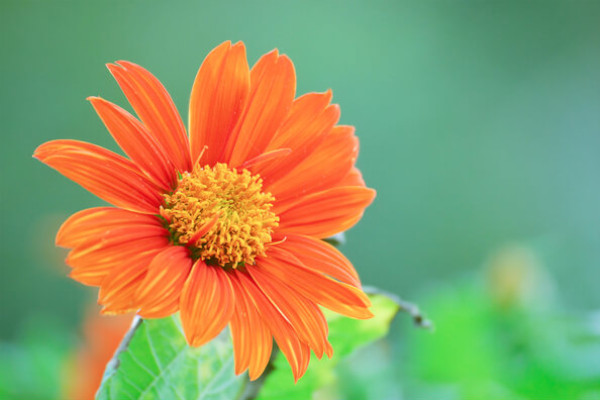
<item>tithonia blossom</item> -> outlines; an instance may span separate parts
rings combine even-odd
[[[57,245],[72,249],[65,262],[72,268],[70,276],[83,284],[100,287],[98,300],[105,313],[137,312],[143,318],[163,318],[179,311],[185,336],[190,346],[202,346],[229,325],[234,349],[236,374],[248,370],[251,380],[260,377],[270,358],[273,338],[288,360],[296,380],[307,370],[311,349],[317,357],[332,356],[327,323],[320,306],[354,318],[371,318],[370,304],[352,264],[324,239],[354,226],[376,194],[366,186],[355,166],[359,145],[352,126],[337,125],[341,110],[331,102],[332,92],[310,93],[295,98],[295,72],[291,60],[275,50],[261,57],[252,68],[248,67],[244,43],[224,42],[205,58],[193,83],[189,108],[189,137],[170,95],[156,78],[140,66],[124,61],[107,65],[139,118],[114,104],[99,97],[89,97],[90,102],[127,158],[89,143],[72,140],[56,140],[40,145],[33,156],[114,206],[86,209],[71,216],[61,227],[56,238]]]

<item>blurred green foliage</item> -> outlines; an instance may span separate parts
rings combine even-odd
[[[330,398],[361,399],[419,399],[453,400],[466,399],[514,400],[559,399],[588,400],[600,398],[600,321],[597,313],[574,313],[564,308],[554,282],[537,262],[537,254],[527,247],[509,246],[494,257],[487,266],[476,274],[432,286],[420,298],[420,304],[435,322],[436,330],[429,333],[414,329],[400,318],[395,328],[396,340],[384,341],[355,353],[349,361],[339,366],[337,373],[343,382],[348,382],[342,396]]]
[[[65,379],[65,364],[76,343],[76,336],[54,321],[44,317],[39,316],[24,323],[20,330],[19,341],[15,342],[0,342],[0,398],[7,400],[29,399],[34,400],[67,400],[61,398],[62,389]]]

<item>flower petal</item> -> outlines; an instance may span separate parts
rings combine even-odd
[[[265,151],[267,152],[279,149],[289,148],[292,152],[288,156],[277,159],[272,162],[261,165],[252,171],[260,174],[267,186],[285,176],[311,153],[322,141],[338,120],[340,115],[339,105],[328,105],[331,100],[331,91],[324,93],[310,93],[297,98],[293,103],[289,113]]]
[[[34,157],[78,183],[86,189],[106,201],[118,207],[137,212],[153,214],[157,212],[162,200],[158,188],[130,161],[101,147],[87,143],[71,140],[56,140],[40,145],[34,153]]]
[[[268,364],[272,350],[273,337],[268,327],[262,319],[257,309],[252,300],[235,277],[231,280],[236,296],[235,309],[230,324],[233,345],[234,349],[235,367],[236,374],[240,374],[249,368],[249,376],[251,380],[258,379]]]
[[[370,301],[363,291],[355,287],[335,280],[307,268],[291,253],[277,247],[271,247],[266,257],[256,261],[271,274],[276,276],[288,285],[316,303],[331,310],[350,317],[362,319],[370,318],[374,315],[369,311]]]
[[[142,230],[147,227],[161,226],[160,221],[154,216],[138,213],[116,208],[106,207],[98,207],[80,211],[74,214],[63,223],[58,232],[56,238],[56,244],[61,247],[72,248],[101,235],[114,228],[131,227],[137,231]]]
[[[293,233],[321,238],[325,238],[351,228],[361,217],[365,209],[373,200],[375,196],[375,190],[361,187],[335,187],[331,189],[311,194],[282,209],[281,204],[275,204],[274,210],[280,217],[279,231],[287,233]]]
[[[125,110],[114,104],[98,97],[89,97],[88,99],[115,140],[127,155],[164,191],[170,191],[177,178],[175,169],[169,160],[162,147],[148,131],[143,124]]]
[[[366,187],[364,180],[360,171],[355,167],[353,167],[340,182],[338,182],[337,186],[357,186]]]
[[[132,238],[127,236],[126,232],[121,231],[113,238],[85,242],[80,246],[75,247],[69,254],[66,260],[67,265],[73,268],[69,276],[75,280],[87,285],[95,286],[99,286],[104,283],[104,278],[110,274],[114,269],[119,269],[125,263],[129,263],[131,258],[138,254],[163,248],[168,244],[167,237],[159,236],[152,232],[146,232]]]
[[[281,148],[279,149],[266,151],[263,153],[255,157],[245,161],[241,166],[241,168],[249,169],[252,173],[259,173],[260,169],[257,169],[259,165],[267,163],[271,163],[276,159],[288,156],[293,151],[289,148]]]
[[[208,266],[199,259],[194,265],[181,293],[180,306],[182,326],[188,343],[192,346],[200,346],[211,340],[221,332],[230,321],[234,311],[235,297],[230,278],[226,272],[220,267]]]
[[[170,315],[178,311],[181,291],[191,269],[192,263],[188,248],[181,246],[169,246],[156,256],[148,266],[148,270],[136,293],[136,301],[140,308],[138,314],[144,318],[162,318]]]
[[[136,291],[146,275],[149,266],[155,256],[168,247],[168,241],[165,239],[161,246],[156,243],[131,243],[131,247],[135,248],[137,252],[123,255],[125,256],[119,263],[114,265],[110,272],[102,282],[98,297],[98,303],[104,305],[103,313],[123,313],[138,310],[139,306],[136,301]]]
[[[261,290],[273,303],[277,307],[290,323],[301,340],[308,344],[313,350],[317,358],[321,358],[326,347],[329,347],[327,338],[328,330],[327,323],[321,311],[316,304],[300,294],[277,277],[259,265],[248,267],[248,272]]]
[[[82,243],[73,249],[69,254],[66,260],[67,264],[75,268],[86,265],[113,262],[122,262],[126,260],[125,256],[129,256],[138,252],[137,246],[141,245],[145,247],[160,245],[166,240],[164,233],[164,229],[145,229],[138,232],[128,227],[114,229],[107,234]]]
[[[206,145],[208,150],[202,155],[202,163],[210,166],[221,161],[227,140],[235,125],[243,109],[250,90],[250,75],[244,43],[239,42],[232,46],[228,40],[210,52],[200,67],[193,86],[190,100],[189,121],[191,151],[193,165]]]
[[[238,167],[246,160],[257,156],[263,152],[288,113],[295,95],[295,72],[291,60],[285,55],[279,56],[276,49],[260,58],[252,69],[250,79],[251,85],[247,103],[234,129],[228,139],[224,160],[232,167]]]
[[[188,140],[183,122],[170,96],[162,84],[150,72],[138,65],[125,61],[118,61],[117,64],[108,64],[107,66],[137,114],[150,133],[162,147],[172,163],[179,172],[191,171],[191,165]]]
[[[285,175],[285,179],[278,180],[267,186],[266,190],[273,194],[279,203],[288,203],[308,194],[332,188],[346,176],[355,163],[358,153],[358,140],[354,135],[354,128],[349,126],[337,126],[325,135],[324,139],[311,154],[303,158],[299,164]]]
[[[348,259],[338,250],[333,246],[323,241],[306,236],[291,234],[286,234],[283,242],[277,245],[295,256],[306,268],[329,276],[340,281],[359,288],[361,285],[358,274]],[[274,239],[279,241],[279,236]]]
[[[249,295],[255,306],[259,311],[263,320],[268,326],[278,346],[290,364],[295,381],[296,381],[306,372],[310,358],[310,349],[308,345],[300,340],[297,334],[289,322],[258,287],[254,281],[247,274],[241,273],[234,274],[233,282],[237,283],[236,291],[243,291]]]

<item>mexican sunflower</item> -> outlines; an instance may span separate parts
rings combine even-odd
[[[139,118],[99,96],[88,99],[127,158],[87,142],[71,140],[53,140],[38,147],[33,156],[114,206],[83,210],[68,218],[57,233],[56,245],[72,249],[65,262],[72,268],[70,276],[83,284],[100,287],[98,301],[105,313],[137,312],[143,318],[163,318],[179,311],[185,337],[191,346],[202,346],[229,325],[234,348],[236,374],[248,370],[251,380],[260,376],[269,361],[273,339],[288,360],[296,380],[307,370],[311,350],[319,357],[332,355],[327,324],[320,306],[354,318],[371,318],[370,305],[353,266],[339,251],[322,240],[355,225],[376,194],[366,187],[359,171],[354,167],[359,145],[352,126],[337,125],[340,108],[331,103],[332,92],[310,93],[295,98],[295,72],[291,59],[275,50],[261,57],[252,68],[248,66],[244,44],[225,42],[210,52],[199,69],[193,85],[189,107],[189,136],[169,94],[158,80],[144,68],[125,60],[107,66]]]

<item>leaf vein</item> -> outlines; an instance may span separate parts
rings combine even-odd
[[[185,354],[185,347],[180,348],[178,354],[170,361],[166,364],[164,368],[160,370],[158,375],[152,381],[140,395],[140,397],[150,390],[153,387],[163,378],[164,372],[184,354]],[[181,399],[183,399],[181,395],[177,390],[171,383],[171,386],[174,390],[176,395]],[[164,381],[169,383],[171,382],[165,379]]]

